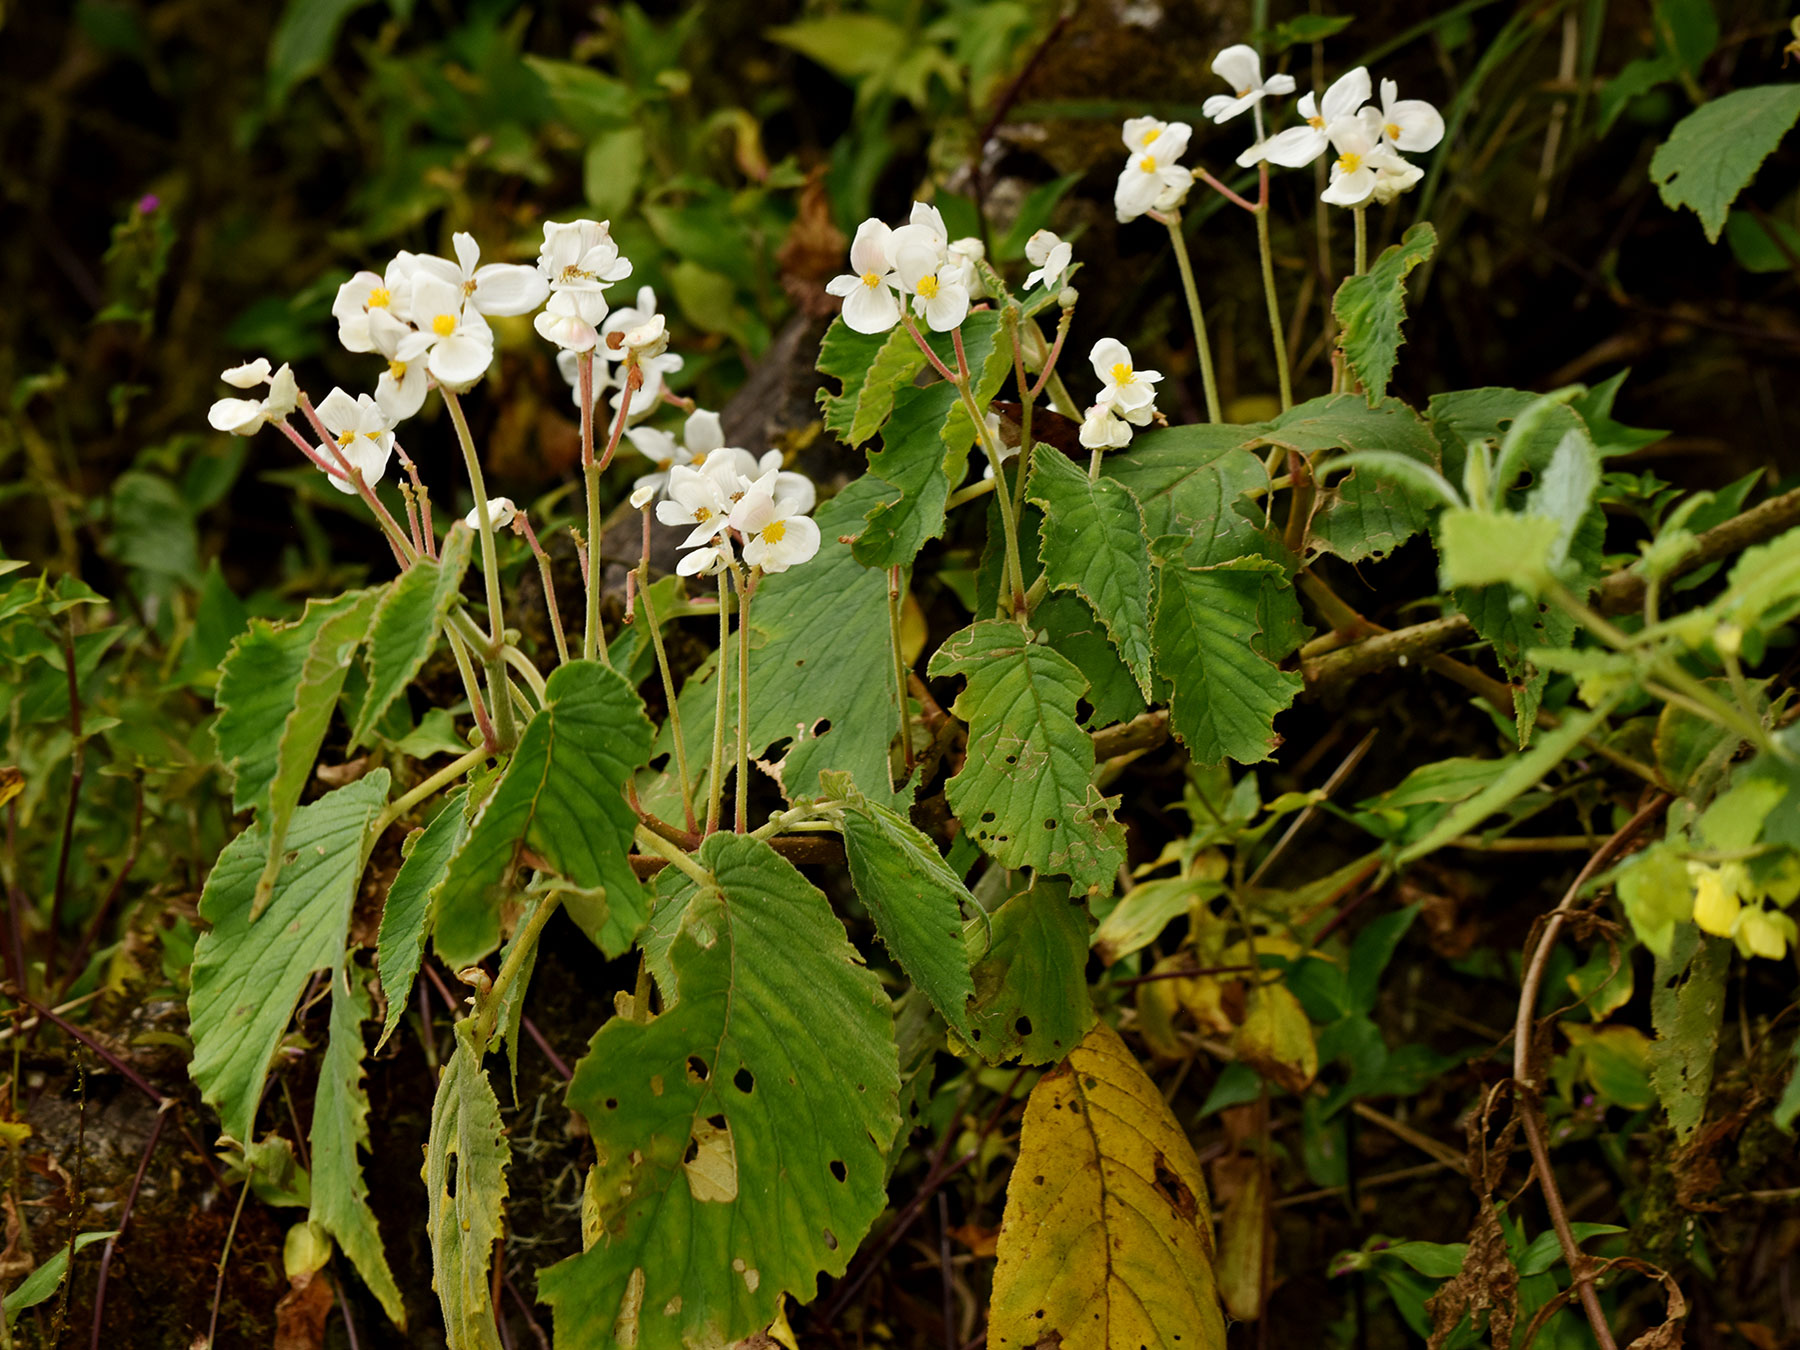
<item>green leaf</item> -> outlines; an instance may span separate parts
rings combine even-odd
[[[1651,1017],[1656,1036],[1649,1049],[1651,1083],[1669,1116],[1678,1144],[1686,1146],[1703,1120],[1712,1079],[1725,1001],[1725,985],[1732,949],[1728,940],[1702,934],[1690,924],[1677,927],[1668,953],[1656,957],[1651,996]]]
[[[1161,571],[1155,630],[1158,671],[1170,683],[1170,724],[1198,762],[1215,765],[1227,757],[1245,764],[1267,759],[1280,741],[1273,729],[1274,716],[1288,708],[1305,685],[1300,674],[1279,670],[1274,663],[1293,649],[1285,639],[1271,647],[1266,637],[1281,634],[1298,621],[1298,602],[1280,567],[1261,557],[1245,557],[1212,566],[1197,565],[1196,556],[1204,556],[1194,541],[1168,537],[1156,540],[1156,561]]]
[[[636,99],[629,84],[621,79],[577,62],[525,55],[522,62],[542,80],[557,114],[581,135],[591,137],[629,123],[635,112]]]
[[[1441,1244],[1418,1241],[1410,1241],[1385,1246],[1374,1254],[1380,1257],[1391,1257],[1401,1260],[1413,1269],[1430,1278],[1445,1279],[1455,1276],[1461,1269],[1467,1254],[1467,1243]]]
[[[1315,399],[1295,407],[1269,424],[1252,446],[1280,445],[1308,456],[1338,448],[1361,457],[1348,474],[1320,489],[1308,536],[1324,550],[1351,562],[1386,555],[1426,526],[1432,513],[1445,503],[1441,474],[1441,452],[1428,427],[1413,410],[1394,398],[1371,403],[1360,395],[1341,394]],[[1315,460],[1321,478],[1343,466],[1337,460]]]
[[[636,125],[602,130],[591,139],[583,158],[583,195],[594,214],[610,219],[624,215],[630,208],[640,185],[646,160],[646,140],[644,130]]]
[[[3,1299],[3,1313],[6,1325],[10,1327],[19,1312],[42,1303],[55,1294],[67,1274],[70,1246],[63,1244]],[[76,1254],[96,1242],[117,1237],[118,1230],[84,1232],[75,1236],[71,1244]]]
[[[940,381],[926,389],[902,388],[896,396],[893,415],[882,433],[883,449],[869,456],[869,471],[891,495],[870,512],[852,547],[857,561],[867,567],[909,566],[925,543],[943,534],[946,504],[952,483],[967,474],[968,441],[955,448],[947,447],[941,432],[946,415],[961,403],[954,387]]]
[[[1672,959],[1674,938],[1692,921],[1694,888],[1680,844],[1662,840],[1628,858],[1614,873],[1614,887],[1635,933],[1661,964]]]
[[[982,621],[949,638],[930,659],[929,672],[933,678],[962,674],[968,681],[952,709],[970,728],[965,766],[945,785],[951,810],[981,846],[1004,866],[1070,875],[1080,890],[1110,891],[1124,854],[1123,830],[1112,815],[1118,799],[1104,797],[1094,785],[1094,745],[1075,717],[1076,707],[1088,684],[1077,668],[1057,651],[1028,639],[1014,622]]]
[[[645,917],[643,894],[627,859],[638,818],[623,797],[624,785],[649,756],[653,732],[637,694],[615,670],[596,662],[576,661],[561,666],[547,681],[545,703],[528,724],[500,782],[477,811],[442,880],[432,891],[435,948],[454,967],[473,964],[499,944],[501,906],[514,882],[525,848],[578,889],[606,891],[605,923],[589,934],[609,957],[628,949]]]
[[[1413,269],[1431,257],[1438,241],[1434,227],[1427,221],[1410,226],[1398,244],[1385,249],[1364,275],[1347,277],[1340,285],[1333,302],[1333,312],[1342,329],[1338,344],[1352,372],[1361,382],[1371,407],[1384,398],[1402,340],[1401,327],[1405,317],[1405,279]]]
[[[242,1144],[254,1139],[254,1119],[266,1072],[297,1001],[313,973],[338,966],[356,892],[370,845],[369,831],[386,802],[389,774],[378,770],[296,811],[268,910],[254,925],[250,922],[254,892],[268,852],[268,829],[260,823],[241,834],[223,849],[205,885],[198,908],[211,927],[196,943],[189,1008],[194,1051],[189,1071],[206,1101],[218,1108],[224,1133]]]
[[[421,559],[394,581],[374,611],[366,652],[369,686],[350,738],[351,749],[371,743],[375,728],[393,702],[415,678],[436,645],[449,609],[455,603],[470,559],[474,531],[454,527],[444,539],[439,560]]]
[[[256,807],[258,824],[268,830],[265,869],[258,882],[252,919],[266,907],[291,818],[312,773],[356,649],[362,642],[382,592],[374,589],[349,593],[323,605],[310,601],[300,621],[277,628],[255,623],[235,642],[222,670],[217,695],[220,715],[214,728],[222,759],[235,776],[234,808]]]
[[[288,0],[270,42],[267,91],[271,108],[279,108],[293,87],[323,69],[330,58],[343,23],[353,13],[371,0]]]
[[[1457,507],[1444,510],[1438,525],[1437,544],[1440,556],[1440,584],[1448,589],[1514,585],[1529,595],[1535,596],[1549,573],[1549,561],[1562,529],[1558,521],[1546,515],[1493,512]]]
[[[1689,208],[1698,213],[1709,241],[1717,243],[1731,205],[1800,116],[1800,84],[1767,85],[1735,90],[1704,104],[1681,120],[1651,158],[1650,176],[1670,209]]]
[[[1673,57],[1662,55],[1635,59],[1629,62],[1607,81],[1600,91],[1597,103],[1598,129],[1601,136],[1606,134],[1620,115],[1633,100],[1674,79],[1679,72],[1680,66]]]
[[[802,1302],[812,1297],[820,1272],[839,1276],[885,1202],[885,1159],[898,1125],[899,1076],[891,1008],[874,975],[862,966],[824,897],[763,841],[717,832],[697,855],[717,883],[691,889],[666,955],[674,978],[662,1012],[645,1023],[616,1016],[596,1033],[569,1089],[569,1103],[587,1120],[599,1159],[587,1185],[598,1238],[588,1250],[541,1273],[539,1289],[554,1310],[559,1345],[621,1344],[651,1350],[726,1344],[760,1331],[776,1316],[783,1293]]]
[[[903,326],[882,334],[866,335],[853,331],[839,318],[832,322],[823,339],[817,363],[818,371],[839,381],[841,393],[834,395],[821,388],[818,395],[826,428],[850,447],[861,446],[880,430],[893,411],[897,391],[909,386],[926,363],[925,355]]]
[[[422,1174],[427,1189],[429,1234],[433,1261],[433,1287],[438,1294],[450,1350],[501,1350],[490,1293],[489,1264],[495,1241],[499,1236],[510,1154],[498,1102],[472,1042],[474,1019],[464,1019],[455,1025],[456,1046],[440,1078],[433,1106]]]
[[[159,474],[130,469],[113,480],[111,510],[113,524],[112,551],[119,562],[150,573],[193,583],[199,580],[198,537],[193,515],[174,484]]]
[[[467,831],[466,793],[460,790],[450,795],[436,818],[428,826],[409,835],[402,846],[403,861],[384,902],[378,937],[377,967],[387,1008],[384,1026],[376,1047],[378,1052],[401,1023],[421,961],[424,941],[430,921],[430,893],[440,884],[451,861],[463,844]]]
[[[1146,710],[1147,703],[1130,670],[1126,667],[1106,628],[1083,599],[1071,593],[1048,593],[1032,611],[1032,620],[1047,644],[1073,662],[1090,685],[1085,699],[1092,708],[1084,723],[1095,729],[1132,719]],[[1026,541],[1022,536],[1019,544],[1023,550]]]
[[[1564,1258],[1558,1234],[1553,1230],[1538,1234],[1517,1257],[1517,1265],[1520,1276],[1527,1278],[1545,1273],[1563,1262]],[[1624,1227],[1608,1224],[1575,1222],[1569,1226],[1576,1242],[1581,1243],[1592,1237],[1610,1235],[1630,1231]]]
[[[1008,898],[986,921],[972,920],[964,926],[976,993],[970,1012],[972,1045],[990,1064],[1016,1058],[1030,1065],[1059,1060],[1078,1044],[1097,1019],[1085,977],[1089,946],[1089,919],[1084,897],[1057,879],[1041,878],[1032,887]]]
[[[396,1326],[405,1326],[403,1301],[386,1260],[358,1153],[369,1146],[368,1099],[362,1083],[364,1052],[362,1024],[370,1014],[370,999],[352,963],[348,962],[333,975],[328,1044],[319,1073],[311,1126],[311,1201],[309,1220],[332,1235]]]
[[[963,910],[979,908],[959,876],[947,866],[934,843],[900,814],[865,798],[843,774],[831,789],[846,799],[843,834],[852,885],[874,920],[877,932],[913,984],[923,991],[954,1031],[966,1041],[970,1039],[967,1004],[974,991],[963,936]]]
[[[842,13],[768,28],[764,35],[771,41],[796,50],[846,80],[895,68],[907,54],[906,32],[890,20],[871,14]]]
[[[1409,864],[1474,828],[1545,778],[1587,736],[1599,729],[1616,701],[1616,697],[1593,709],[1582,713],[1569,712],[1559,726],[1540,735],[1532,748],[1508,759],[1505,766],[1492,783],[1451,810],[1430,832],[1401,851],[1396,860],[1401,865]]]
[[[1151,697],[1152,650],[1150,629],[1153,580],[1142,511],[1129,488],[1110,478],[1091,479],[1056,447],[1041,443],[1034,448],[1028,495],[1044,512],[1039,549],[1049,587],[1078,593],[1099,617],[1146,700]]]
[[[1137,437],[1127,451],[1106,456],[1104,473],[1128,486],[1142,507],[1148,538],[1177,534],[1192,536],[1199,562],[1223,562],[1253,551],[1279,561],[1286,552],[1273,530],[1265,524],[1262,503],[1246,496],[1250,491],[1266,488],[1269,478],[1261,460],[1244,446],[1261,429],[1221,425],[1197,425],[1166,428]]]
[[[1794,268],[1793,258],[1800,257],[1800,232],[1790,223],[1765,214],[1743,209],[1733,209],[1729,213],[1724,230],[1724,236],[1738,263],[1748,271],[1758,273],[1786,273]]]
[[[1188,875],[1148,881],[1135,885],[1102,920],[1092,939],[1093,949],[1103,964],[1110,966],[1154,942],[1170,922],[1188,915],[1195,904],[1221,894],[1225,888],[1220,884]]]

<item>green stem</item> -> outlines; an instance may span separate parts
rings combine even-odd
[[[1017,536],[1017,525],[1013,510],[1011,486],[1006,479],[1006,466],[999,457],[999,447],[993,443],[985,418],[975,403],[966,377],[957,384],[965,407],[975,427],[985,455],[994,467],[997,486],[996,499],[1000,508],[1009,574],[1004,580],[1000,614],[1004,618],[1010,600],[1011,612],[1023,619],[1026,612],[1025,603],[1024,578]]]
[[[508,644],[503,649],[503,657],[509,666],[520,675],[530,689],[540,709],[547,701],[547,689],[545,679],[532,662],[518,649]]]
[[[497,553],[484,478],[470,430],[456,394],[445,387],[441,392],[454,424],[475,498],[490,624],[487,647],[481,653],[487,673],[497,738],[503,750],[510,750],[516,742],[517,732],[513,709],[505,687],[504,661],[501,654],[504,637],[504,622]]]
[[[676,845],[639,824],[635,833],[635,839],[640,849],[653,853],[663,858],[703,888],[715,887],[715,879],[688,854]]]
[[[491,751],[499,749],[498,740],[480,694],[479,683],[463,638],[454,628],[446,628],[446,636],[449,640],[453,656],[458,667],[472,712],[485,744]]]
[[[749,664],[750,638],[749,621],[754,593],[760,574],[760,568],[752,568],[747,577],[737,577],[736,570],[732,568],[733,576],[737,579],[740,597],[737,629],[739,662],[738,677],[738,715],[735,795],[736,801],[735,829],[740,835],[747,832],[747,806],[749,791],[748,757],[749,717]]]
[[[642,606],[654,649],[663,686],[673,740],[686,828],[692,833],[696,826],[692,800],[692,786],[678,701],[659,621],[650,592],[648,573],[648,557],[641,562],[639,570],[640,580],[637,598]]]
[[[1218,396],[1210,346],[1207,336],[1203,312],[1194,277],[1186,241],[1181,229],[1181,216],[1178,210],[1167,214],[1165,220],[1175,253],[1183,288],[1196,338],[1198,357],[1203,381],[1208,420],[1216,424],[1223,420]]]
[[[722,566],[718,576],[719,598],[719,630],[715,676],[716,682],[715,725],[713,730],[708,790],[708,805],[704,834],[709,835],[718,829],[721,813],[724,760],[724,735],[727,707],[727,677],[729,670],[730,603],[727,570],[732,564],[727,563]]]
[[[951,493],[946,502],[946,511],[993,492],[997,484],[997,479],[984,479]]]
[[[1272,253],[1269,213],[1265,192],[1263,202],[1255,213],[1264,289],[1273,343],[1281,409],[1285,412],[1292,407],[1292,393],[1286,343],[1277,292]],[[1262,169],[1266,180],[1266,164]]]
[[[417,805],[490,757],[488,750],[483,746],[470,751],[430,776],[387,806],[377,819],[373,837],[379,837],[391,823],[403,817]]]
[[[484,1052],[495,1026],[504,996],[534,951],[541,933],[560,904],[560,892],[551,891],[542,895],[509,946],[504,960],[492,984],[482,997],[473,1040],[479,1052]]]
[[[1354,275],[1364,275],[1367,271],[1367,242],[1366,207],[1357,207],[1353,209],[1354,227]]]

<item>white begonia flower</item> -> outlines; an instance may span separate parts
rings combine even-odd
[[[208,422],[214,429],[236,435],[251,435],[270,421],[279,421],[295,411],[298,400],[298,388],[289,365],[284,364],[270,376],[267,358],[260,358],[222,372],[221,379],[237,388],[248,390],[266,382],[270,385],[269,393],[261,399],[229,398],[218,400],[209,407]]]
[[[1122,135],[1130,156],[1117,182],[1114,200],[1116,217],[1122,224],[1152,209],[1160,209],[1165,201],[1173,207],[1191,186],[1193,174],[1176,162],[1186,151],[1192,128],[1184,122],[1164,123],[1148,116],[1127,120]]]
[[[635,357],[639,363],[662,355],[667,350],[669,339],[664,316],[659,313],[623,333],[621,348],[628,358]]]
[[[763,454],[756,462],[751,477],[759,481],[773,474],[773,494],[777,504],[785,514],[809,515],[816,503],[816,489],[810,478],[803,474],[783,469],[784,457],[781,451],[772,449]]]
[[[1121,449],[1127,447],[1133,434],[1131,425],[1110,405],[1102,402],[1087,408],[1079,433],[1080,444],[1089,449]]]
[[[1156,384],[1164,377],[1156,370],[1138,370],[1133,367],[1130,352],[1123,343],[1111,338],[1103,338],[1095,344],[1090,353],[1090,361],[1103,387],[1096,404],[1112,408],[1139,425],[1147,424],[1153,412]]]
[[[967,237],[952,241],[947,245],[948,263],[959,269],[959,279],[972,298],[983,298],[988,293],[977,264],[985,260],[986,254],[985,246],[979,238]]]
[[[793,509],[794,503],[777,495],[776,484],[777,474],[772,471],[755,480],[729,515],[730,525],[744,536],[743,558],[746,563],[767,573],[779,573],[810,560],[817,554],[822,539],[817,524],[806,515]]]
[[[416,255],[403,251],[387,265],[384,275],[362,270],[340,286],[333,303],[332,314],[338,320],[340,342],[349,352],[364,353],[376,350],[370,327],[370,316],[379,312],[404,323],[411,319],[412,278],[418,259]]]
[[[947,332],[959,327],[968,315],[971,295],[962,280],[962,264],[949,262],[936,242],[928,237],[915,237],[899,244],[895,251],[896,274],[904,290],[912,296],[913,313],[923,319],[933,332]],[[907,230],[910,226],[895,232],[896,241]]]
[[[610,234],[609,223],[583,219],[570,223],[545,222],[537,267],[552,293],[562,293],[572,297],[568,303],[589,326],[597,326],[607,315],[606,287],[631,275],[632,264],[622,256]]]
[[[694,550],[684,555],[677,564],[677,574],[684,576],[709,576],[721,572],[733,561],[734,555],[729,539],[721,536],[715,543]]]
[[[396,424],[416,414],[424,402],[429,386],[427,363],[423,356],[425,346],[421,333],[383,311],[376,311],[370,316],[369,329],[374,351],[386,358],[387,366],[378,380],[374,398],[392,423]]]
[[[468,306],[485,316],[513,316],[525,314],[543,304],[548,293],[548,282],[536,267],[515,264],[495,263],[480,266],[480,247],[469,232],[458,232],[452,236],[457,262],[422,254],[415,261],[416,272],[434,275],[460,288]]]
[[[316,411],[321,422],[333,435],[338,451],[349,465],[360,471],[364,483],[371,488],[381,480],[393,450],[391,422],[374,398],[367,394],[353,397],[340,388],[335,387],[320,403]],[[357,490],[347,479],[328,474],[331,487],[345,494],[354,494]]]
[[[1364,107],[1356,116],[1331,123],[1327,133],[1338,156],[1332,163],[1329,185],[1320,196],[1328,203],[1349,207],[1364,206],[1373,196],[1380,171],[1402,169],[1403,162],[1394,150],[1382,142],[1378,110]]]
[[[221,373],[220,379],[226,383],[240,389],[250,389],[269,381],[272,368],[268,359],[259,357],[253,361],[238,365]]]
[[[629,503],[633,509],[642,509],[648,506],[657,496],[660,490],[657,485],[644,483],[641,479],[639,485],[635,486],[629,498]]]
[[[870,217],[859,226],[850,249],[851,272],[834,277],[826,286],[827,293],[843,299],[842,316],[847,326],[860,333],[871,334],[889,331],[900,321],[901,311],[895,289],[897,282],[891,247],[894,232],[881,221]]]
[[[626,334],[660,316],[652,287],[644,286],[638,290],[635,306],[615,309],[600,328],[601,342],[596,354],[608,362],[622,362],[627,354]],[[640,355],[641,384],[633,393],[628,418],[646,416],[661,402],[667,376],[684,368],[684,359],[678,354],[665,351],[656,355]],[[616,411],[623,400],[623,378],[609,375],[602,381],[600,368],[596,367],[596,388],[618,386],[620,390],[610,401]],[[614,333],[620,334],[621,344],[615,348],[608,341]],[[578,391],[573,398],[579,404]]]
[[[413,279],[413,306],[418,341],[401,340],[394,359],[409,363],[423,355],[427,371],[441,385],[460,392],[484,375],[493,359],[493,335],[481,315],[466,307],[460,288],[430,273],[416,273]]]
[[[651,427],[628,427],[623,434],[638,452],[653,463],[655,471],[635,479],[634,487],[640,490],[648,488],[656,495],[666,490],[670,472],[677,465],[690,465],[697,459],[703,461],[711,451],[724,445],[718,413],[697,409],[688,418],[679,441],[671,432]]]
[[[695,531],[683,548],[704,542],[724,527],[731,505],[718,477],[701,471],[689,465],[673,465],[669,472],[666,498],[656,504],[656,517],[662,524],[672,527],[689,527]]]
[[[572,357],[576,354],[591,351],[600,343],[601,337],[595,326],[582,316],[580,300],[571,292],[553,292],[546,307],[534,316],[533,325],[539,335]]]
[[[1281,131],[1238,158],[1239,166],[1250,167],[1260,157],[1283,167],[1296,168],[1311,164],[1331,146],[1327,130],[1332,123],[1353,117],[1371,98],[1371,81],[1366,67],[1359,66],[1347,72],[1329,86],[1320,100],[1312,91],[1300,98],[1296,107],[1305,124]],[[1257,153],[1255,158],[1247,158],[1253,151]]]
[[[1411,190],[1423,177],[1423,170],[1395,154],[1391,163],[1384,162],[1378,169],[1372,198],[1379,205],[1387,205],[1404,193]]]
[[[1423,100],[1398,100],[1396,81],[1384,78],[1381,83],[1381,135],[1383,140],[1400,151],[1423,152],[1435,148],[1443,138],[1445,125],[1441,115],[1433,105]]]
[[[488,498],[487,509],[492,529],[499,531],[511,526],[517,514],[517,509],[513,501],[506,497]],[[470,509],[463,521],[471,530],[478,530],[480,526],[479,515],[479,507]]]
[[[1243,43],[1226,48],[1214,60],[1210,69],[1233,89],[1233,95],[1212,95],[1203,104],[1202,113],[1216,123],[1222,123],[1251,108],[1266,96],[1289,94],[1296,88],[1293,76],[1285,74],[1273,74],[1265,81],[1262,76],[1260,57],[1254,48]]]
[[[1025,247],[1026,256],[1036,269],[1027,276],[1024,285],[1027,292],[1041,283],[1046,289],[1058,289],[1072,261],[1072,246],[1046,228],[1035,232],[1027,241]]]

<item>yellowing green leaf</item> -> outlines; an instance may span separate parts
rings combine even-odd
[[[1290,1091],[1300,1092],[1309,1086],[1318,1073],[1319,1056],[1311,1024],[1296,996],[1280,983],[1251,985],[1247,992],[1245,1017],[1233,1036],[1232,1047],[1240,1060]]]
[[[456,1046],[437,1085],[422,1176],[427,1189],[429,1234],[433,1260],[433,1287],[439,1297],[449,1350],[501,1350],[491,1297],[490,1258],[499,1233],[510,1153],[496,1098],[472,1040],[473,1018],[456,1024]]]
[[[1727,940],[1702,934],[1690,925],[1677,928],[1670,951],[1657,956],[1651,990],[1651,1016],[1656,1035],[1648,1050],[1650,1082],[1668,1114],[1678,1142],[1685,1146],[1702,1122],[1711,1085],[1725,1002],[1725,985],[1732,950]]]
[[[1028,1350],[1048,1343],[1064,1350],[1223,1350],[1225,1335],[1214,1275],[1211,1221],[1204,1180],[1191,1145],[1157,1089],[1110,1026],[1100,1022],[1066,1060],[1039,1080],[1028,1101],[999,1240],[988,1339],[991,1350]]]

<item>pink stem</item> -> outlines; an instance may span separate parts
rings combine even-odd
[[[1056,335],[1038,379],[1032,384],[1027,398],[1028,402],[1035,403],[1053,374],[1067,335],[1069,324],[1059,323]]]
[[[939,358],[908,315],[902,312],[902,323],[935,369],[947,381],[955,383],[957,378]]]
[[[1242,208],[1253,213],[1259,209],[1258,205],[1249,201],[1228,187],[1204,168],[1197,167],[1194,171],[1196,176],[1229,201]],[[1263,170],[1266,184],[1266,165]]]
[[[593,354],[591,350],[578,355],[578,380],[580,407],[581,461],[585,468],[593,463],[593,435],[592,422],[593,388]]]
[[[608,467],[619,445],[632,402],[632,397],[641,385],[643,377],[641,369],[633,359],[629,366],[622,391],[618,417],[614,423],[606,449],[598,467],[602,472]]]

